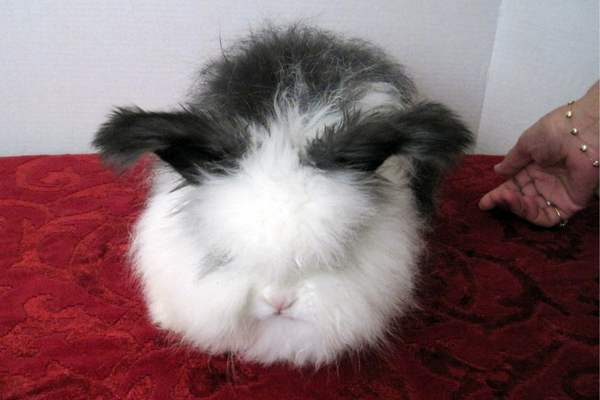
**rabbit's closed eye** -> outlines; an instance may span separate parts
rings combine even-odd
[[[221,249],[211,249],[206,255],[203,259],[201,276],[213,272],[220,268],[224,267],[231,262],[232,262],[233,258],[230,253],[225,250]]]

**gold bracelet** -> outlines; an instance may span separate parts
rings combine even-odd
[[[589,150],[589,145],[583,141],[579,135],[579,131],[575,126],[568,132],[573,136],[577,138],[581,143],[579,147],[580,152],[587,154],[588,148]],[[568,109],[564,116],[568,119],[573,119],[574,113],[572,107],[576,101],[572,100],[567,103]],[[599,160],[594,160],[593,158],[589,158],[592,162],[593,167],[598,168],[600,164]]]

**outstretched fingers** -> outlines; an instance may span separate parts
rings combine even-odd
[[[496,207],[505,209],[530,222],[540,226],[549,227],[561,224],[568,219],[568,213],[557,206],[551,203],[543,196],[537,190],[534,183],[524,170],[518,174],[484,195],[479,202],[479,208],[483,210],[489,210]]]

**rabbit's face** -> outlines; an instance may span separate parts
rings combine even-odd
[[[157,176],[152,199],[138,226],[135,245],[138,265],[153,265],[159,271],[171,264],[173,272],[146,272],[145,286],[153,318],[164,327],[180,332],[190,341],[211,352],[238,351],[248,358],[267,362],[286,360],[302,364],[306,362],[321,363],[330,361],[341,351],[366,341],[371,342],[381,337],[382,328],[401,301],[408,299],[413,280],[408,269],[396,268],[395,277],[383,272],[401,256],[409,266],[418,247],[412,217],[396,212],[399,207],[412,207],[407,191],[388,190],[383,181],[354,172],[324,171],[302,163],[301,156],[290,141],[272,132],[248,151],[232,174],[206,176],[201,185],[192,185],[173,191],[178,181],[177,174],[167,171]],[[161,241],[165,243],[158,250],[151,245]],[[410,227],[405,229],[392,226],[407,223]]]

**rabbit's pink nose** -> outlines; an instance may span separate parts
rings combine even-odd
[[[295,299],[291,297],[279,294],[277,295],[269,293],[268,296],[266,293],[264,296],[265,301],[275,310],[274,313],[278,315],[282,313],[285,310],[289,309],[294,303]]]

